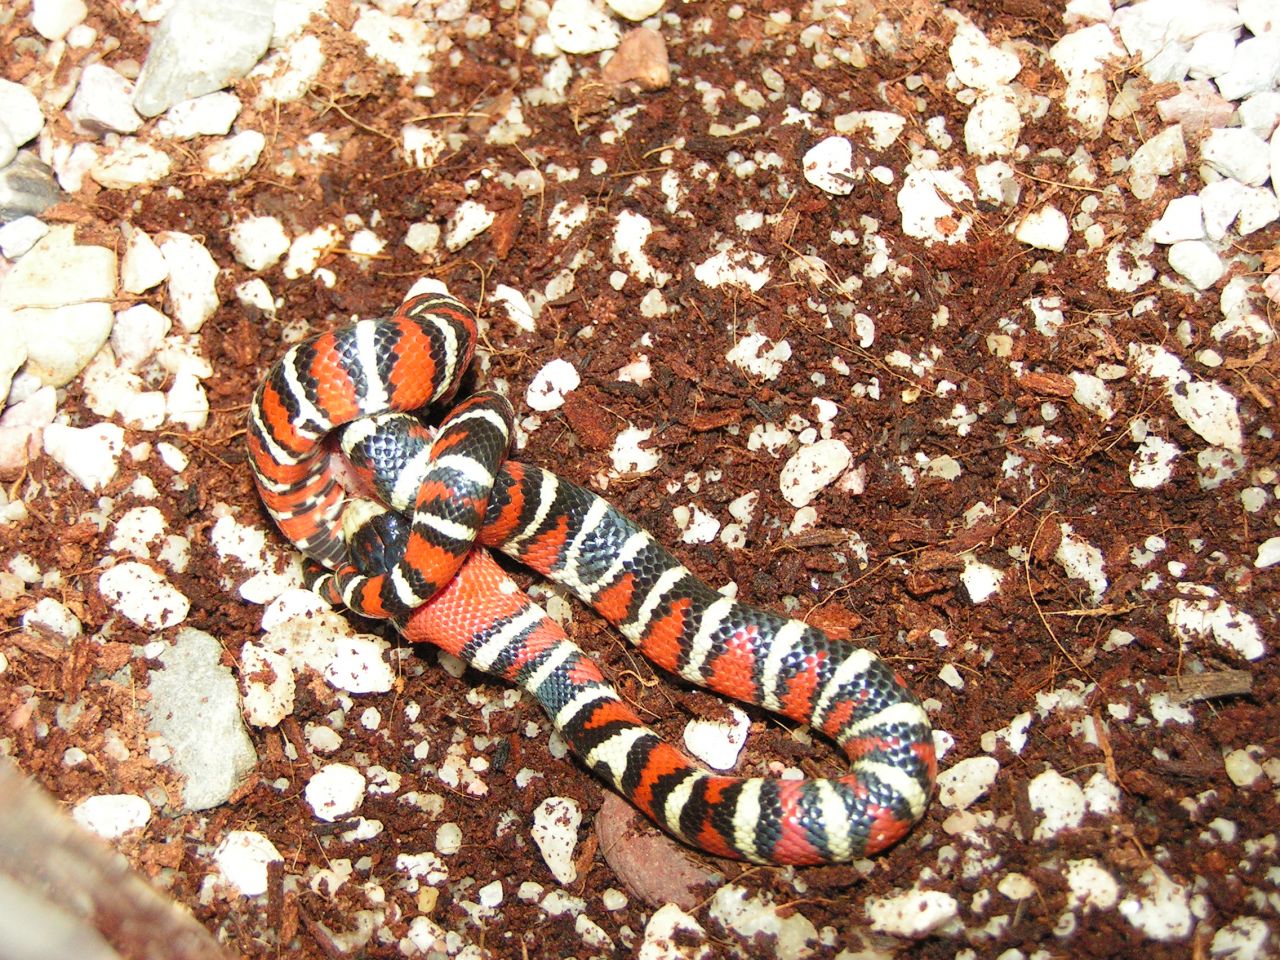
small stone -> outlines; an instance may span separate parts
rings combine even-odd
[[[329,822],[339,820],[356,811],[361,806],[366,788],[366,778],[354,767],[341,763],[333,763],[323,767],[309,779],[303,794],[318,820]]]
[[[236,259],[245,266],[254,271],[264,270],[278,262],[289,249],[290,240],[280,220],[271,216],[248,217],[234,224],[228,232],[228,239]]]
[[[580,385],[581,379],[575,367],[567,361],[559,358],[550,361],[533,376],[526,391],[525,399],[527,404],[531,409],[541,412],[547,412],[558,409],[564,404],[566,395],[574,390]]]
[[[97,492],[116,476],[119,458],[124,448],[124,435],[121,427],[108,423],[101,423],[87,428],[75,428],[53,423],[44,430],[44,450],[87,490]]]
[[[151,567],[139,561],[126,561],[110,568],[99,576],[98,587],[100,593],[116,611],[142,629],[154,631],[175,625],[185,620],[190,608],[189,600],[171,585],[166,578]]]
[[[1243,197],[1240,214],[1236,226],[1237,232],[1242,236],[1247,236],[1268,226],[1280,218],[1280,198],[1268,187],[1242,187]]]
[[[1259,545],[1258,551],[1254,564],[1256,568],[1266,568],[1280,563],[1280,537],[1271,537]]]
[[[1251,786],[1262,778],[1264,774],[1262,767],[1246,748],[1229,751],[1224,757],[1224,767],[1229,778],[1236,786],[1246,788]]]
[[[1175,444],[1154,434],[1148,434],[1141,443],[1129,465],[1130,482],[1137,489],[1155,489],[1167,483],[1172,477],[1174,464],[1181,453],[1180,448]]]
[[[1199,193],[1201,203],[1205,237],[1215,241],[1222,240],[1244,204],[1249,188],[1230,177],[1206,185]]]
[[[266,144],[266,137],[258,131],[247,130],[204,148],[201,152],[201,161],[205,169],[212,177],[222,180],[233,181],[243,179],[257,163]]]
[[[154,129],[158,135],[175,139],[187,140],[200,136],[225,136],[242,109],[241,101],[232,93],[227,91],[217,91],[197,98],[182,101],[171,106],[157,123]]]
[[[0,222],[7,222],[27,215],[38,216],[51,206],[62,200],[64,195],[53,175],[53,171],[30,151],[20,151],[14,159],[0,170]]]
[[[90,176],[100,185],[109,189],[126,190],[136,186],[161,180],[170,173],[172,162],[165,152],[132,138],[126,138],[119,146],[98,158],[89,169]]]
[[[899,937],[915,939],[924,937],[951,922],[959,915],[959,905],[955,898],[944,892],[912,889],[895,896],[868,898],[865,909],[873,932]]]
[[[967,153],[982,159],[998,156],[1008,156],[1016,148],[1022,127],[1022,120],[1013,95],[1009,91],[1001,89],[981,95],[967,117],[964,130]]]
[[[1206,81],[1188,81],[1175,96],[1159,101],[1156,105],[1158,114],[1166,124],[1179,124],[1186,133],[1197,134],[1218,127],[1224,127],[1229,123],[1235,110],[1235,106],[1223,98],[1212,84]]]
[[[570,798],[553,796],[545,799],[535,810],[531,834],[548,868],[561,885],[571,885],[577,878],[578,872],[573,856],[582,819],[581,811],[576,801]]]
[[[1231,65],[1227,72],[1214,78],[1223,97],[1231,101],[1243,100],[1250,95],[1274,89],[1280,76],[1280,30],[1252,37],[1236,45]]]
[[[958,204],[971,204],[974,199],[971,190],[954,171],[914,168],[910,167],[897,196],[903,231],[910,236],[927,240],[954,243],[963,242],[973,222],[968,214],[961,214],[948,200]]]
[[[132,106],[133,85],[116,71],[99,62],[85,67],[75,94],[66,111],[78,132],[100,136],[109,132],[131,133],[139,129],[143,122]]]
[[[387,659],[388,644],[379,637],[363,634],[341,637],[333,642],[332,654],[323,671],[326,681],[332,686],[352,694],[379,693],[391,690],[395,683],[396,675]]]
[[[157,236],[157,243],[169,269],[168,292],[168,304],[173,317],[185,332],[196,333],[215,312],[220,304],[215,285],[219,268],[202,242],[193,236],[175,231],[167,231]]]
[[[1070,237],[1070,228],[1065,215],[1053,205],[1047,205],[1034,211],[1023,218],[1016,231],[1015,237],[1018,241],[1038,249],[1057,251],[1063,251]]]
[[[209,402],[203,386],[191,372],[182,371],[174,375],[174,379],[164,398],[164,415],[168,422],[195,431],[203,429],[207,424],[209,412]]]
[[[948,49],[948,55],[958,80],[964,86],[980,90],[987,90],[1007,86],[1021,70],[1021,64],[1017,55],[1010,51],[993,46],[983,32],[968,20],[958,20],[955,35]]]
[[[617,14],[627,19],[638,22],[652,16],[662,9],[666,0],[606,0],[609,7]]]
[[[1189,890],[1174,881],[1158,866],[1152,865],[1131,888],[1133,892],[1119,903],[1117,910],[1131,925],[1153,940],[1164,942],[1181,941],[1190,934],[1194,921],[1189,902]],[[1145,896],[1138,896],[1138,890],[1145,888]]]
[[[856,183],[862,179],[861,171],[854,169],[852,143],[844,136],[832,136],[821,140],[805,153],[802,164],[805,180],[829,194],[843,196],[851,193]]]
[[[1270,175],[1270,152],[1267,142],[1249,130],[1229,127],[1211,130],[1201,144],[1201,153],[1204,161],[1220,173],[1248,185],[1258,186],[1266,182]]]
[[[616,23],[589,0],[556,0],[547,16],[547,29],[553,43],[562,51],[569,54],[589,54],[616,47],[621,39]]]
[[[1170,244],[1180,241],[1202,239],[1205,235],[1204,217],[1202,210],[1202,202],[1199,196],[1193,195],[1176,198],[1170,201],[1162,215],[1152,226],[1149,234],[1151,239],[1158,243]]]
[[[1175,243],[1168,250],[1168,261],[1170,267],[1185,278],[1195,287],[1202,290],[1209,288],[1221,278],[1226,268],[1218,254],[1207,243],[1197,240],[1189,240]]]
[[[130,794],[91,796],[77,803],[72,810],[72,817],[80,825],[106,839],[115,839],[131,831],[144,827],[150,820],[152,811],[149,803],[142,797]]]
[[[126,244],[120,267],[120,284],[128,293],[141,294],[154,287],[168,277],[168,266],[156,244],[146,232],[125,221],[121,226],[121,232]]]
[[[248,73],[266,51],[273,32],[272,6],[249,0],[234,0],[213,4],[198,0],[175,0],[153,33],[148,54],[138,80],[133,106],[144,118],[157,116],[176,103],[219,90]]]
[[[467,200],[460,203],[448,220],[446,227],[445,244],[447,250],[455,252],[461,249],[489,228],[495,220],[495,214],[481,203],[471,200]]]
[[[623,36],[613,56],[602,70],[602,78],[613,85],[636,81],[642,89],[655,90],[666,88],[670,82],[669,58],[665,42],[657,31],[644,27],[631,30]]]
[[[1000,767],[999,762],[991,757],[980,756],[963,759],[938,775],[937,785],[939,802],[945,807],[955,810],[965,810],[988,791],[998,775]]]
[[[45,119],[37,99],[27,88],[20,84],[0,77],[0,121],[12,139],[13,146],[20,147],[34,139],[44,127]]]
[[[1129,183],[1131,191],[1137,199],[1148,199],[1154,195],[1159,176],[1165,176],[1185,166],[1187,158],[1186,149],[1181,127],[1175,124],[1148,140],[1134,152],[1129,169]]]
[[[1041,813],[1042,817],[1033,834],[1033,841],[1043,841],[1051,838],[1063,830],[1077,828],[1082,821],[1086,810],[1086,802],[1083,790],[1074,781],[1060,775],[1054,769],[1049,769],[1032,779],[1027,789],[1031,809]]]
[[[49,227],[36,217],[25,215],[6,223],[0,229],[0,254],[9,259],[16,260],[25,254],[48,233]]]
[[[269,867],[272,862],[283,862],[283,857],[269,839],[261,834],[251,831],[234,830],[227,833],[212,855],[221,881],[232,887],[242,896],[258,896],[267,892],[269,879]]]
[[[859,111],[836,116],[833,121],[833,128],[839,133],[845,134],[858,133],[864,134],[868,146],[873,150],[884,151],[894,144],[905,128],[906,118],[898,114],[884,111]]]
[[[834,438],[828,438],[800,448],[783,466],[780,474],[779,485],[784,499],[793,506],[798,508],[806,506],[813,501],[819,492],[835,480],[852,463],[852,454],[843,442]]]
[[[61,40],[74,27],[82,23],[87,15],[87,8],[83,0],[32,0],[31,26],[44,38],[51,41]]]
[[[695,757],[714,770],[725,771],[733,769],[745,744],[750,726],[750,718],[739,708],[730,704],[729,709],[732,718],[731,722],[694,719],[686,724],[683,735],[685,747]]]

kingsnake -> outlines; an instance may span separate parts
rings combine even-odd
[[[925,809],[937,769],[930,727],[921,705],[884,662],[813,627],[725,597],[696,578],[646,532],[592,492],[534,466],[504,460],[511,423],[510,405],[496,393],[476,393],[444,419],[436,436],[403,413],[451,398],[475,348],[476,326],[472,311],[450,296],[431,294],[409,298],[390,318],[362,320],[301,342],[284,353],[255,393],[247,426],[249,451],[260,496],[281,530],[307,557],[334,572],[320,577],[316,589],[362,614],[390,618],[408,640],[431,642],[478,668],[518,684],[537,698],[562,736],[583,762],[667,831],[712,854],[765,863],[842,863],[882,849],[903,836]],[[847,775],[831,779],[744,778],[709,774],[646,727],[590,661],[476,543],[502,552],[564,585],[615,625],[655,663],[691,682],[811,725],[838,743],[853,765]],[[347,493],[354,471],[358,495]],[[335,449],[340,439],[349,467]]]

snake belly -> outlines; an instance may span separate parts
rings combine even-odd
[[[765,863],[835,863],[876,852],[900,839],[923,814],[937,769],[929,723],[921,705],[889,667],[874,654],[831,638],[813,626],[726,598],[697,579],[645,531],[602,498],[537,466],[492,460],[504,411],[490,396],[446,419],[434,438],[410,418],[390,416],[352,424],[343,446],[369,478],[387,507],[364,507],[356,521],[345,517],[330,432],[383,410],[418,409],[424,396],[449,396],[475,335],[468,310],[448,297],[409,300],[393,317],[348,335],[345,328],[293,347],[267,377],[250,412],[250,450],[263,500],[283,530],[305,553],[336,572],[317,586],[358,611],[392,618],[407,639],[434,643],[480,669],[516,682],[537,698],[576,755],[661,827],[709,853]],[[598,669],[476,544],[502,551],[565,586],[608,619],[655,663],[691,682],[811,725],[839,744],[852,765],[844,777],[791,780],[710,775],[649,729],[603,678]],[[353,563],[346,543],[385,508],[406,519],[374,571]],[[425,345],[438,351],[430,360],[433,379],[400,396],[396,372],[408,361],[398,351]],[[450,471],[474,484],[461,495],[461,514],[448,493]],[[426,556],[444,556],[445,571],[408,571]],[[316,374],[341,367],[345,385],[322,387]],[[291,411],[288,428],[276,432],[281,410]],[[429,584],[444,584],[426,601],[418,595]],[[481,515],[471,531],[457,517]],[[473,448],[466,441],[473,430],[482,435]]]

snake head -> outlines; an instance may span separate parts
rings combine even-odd
[[[392,571],[403,557],[410,532],[410,522],[408,518],[369,500],[355,500],[348,504],[343,515],[343,534],[347,544],[350,561],[364,576],[375,577]]]

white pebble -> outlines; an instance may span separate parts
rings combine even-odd
[[[1252,616],[1218,597],[1212,588],[1195,584],[1185,583],[1178,586],[1180,596],[1169,602],[1166,618],[1175,637],[1185,644],[1210,638],[1248,660],[1259,660],[1266,651],[1260,628]]]
[[[257,271],[265,269],[277,263],[289,249],[290,240],[283,226],[275,216],[248,217],[233,224],[228,233],[228,239],[237,260],[251,270]]]
[[[1255,568],[1265,568],[1280,563],[1280,537],[1271,537],[1259,545],[1258,551],[1254,563]]]
[[[780,474],[779,485],[784,499],[796,508],[807,506],[818,493],[836,479],[852,463],[852,454],[841,440],[830,438],[802,447],[784,464]]]
[[[1003,572],[995,567],[979,561],[970,554],[964,554],[964,568],[960,574],[960,578],[972,603],[982,603],[998,592],[1003,579]]]
[[[982,159],[997,156],[1007,156],[1016,149],[1022,126],[1022,121],[1013,93],[1007,90],[1002,89],[983,93],[974,105],[966,119],[964,133],[967,153]]]
[[[978,756],[961,760],[939,774],[937,781],[939,802],[945,807],[955,810],[964,810],[988,791],[998,775],[1000,767],[998,761],[990,757]]]
[[[173,163],[166,152],[132,138],[126,138],[120,145],[98,157],[89,169],[90,176],[104,188],[125,190],[164,179],[170,172]]]
[[[437,830],[434,844],[436,852],[443,856],[451,856],[457,853],[461,848],[463,840],[463,832],[457,823],[451,821],[441,824]]]
[[[245,130],[207,146],[200,153],[202,164],[209,175],[217,179],[231,181],[242,179],[253,169],[266,145],[266,137],[259,131]]]
[[[685,746],[691,754],[715,770],[725,771],[733,769],[746,741],[750,726],[750,718],[739,708],[730,704],[731,722],[695,719],[686,724],[683,735]]]
[[[103,422],[87,428],[75,428],[53,423],[44,430],[44,451],[85,488],[91,492],[102,489],[116,476],[119,459],[124,449],[124,432],[118,425]]]
[[[580,385],[581,379],[576,369],[569,361],[559,358],[548,361],[531,379],[524,398],[531,409],[541,412],[547,412],[558,409],[565,401],[566,396]]]
[[[143,121],[132,106],[133,84],[112,68],[100,62],[89,64],[84,68],[75,94],[67,108],[67,115],[79,132],[97,136],[109,133],[131,133],[139,129]]]
[[[143,827],[149,822],[152,812],[150,805],[143,797],[129,794],[91,796],[77,803],[72,811],[72,817],[79,824],[106,839],[114,839],[130,831]]]
[[[1201,197],[1196,195],[1175,198],[1170,201],[1162,215],[1152,226],[1149,233],[1150,238],[1157,243],[1169,244],[1181,241],[1202,239],[1206,234]]]
[[[506,308],[508,315],[516,327],[527,332],[533,332],[536,328],[536,320],[533,310],[524,294],[518,290],[505,284],[497,284],[491,296],[492,301],[502,304]]]
[[[387,692],[393,687],[395,679],[394,671],[385,658],[389,647],[386,641],[371,635],[358,635],[338,638],[334,643],[332,656],[324,670],[325,679],[330,685],[354,694]]]
[[[606,0],[609,7],[617,14],[630,20],[638,22],[656,14],[663,6],[666,0]]]
[[[241,896],[259,896],[268,890],[269,864],[273,862],[282,862],[283,858],[271,841],[263,835],[252,831],[233,830],[227,833],[214,852],[213,857],[220,879],[225,883],[236,889]]]
[[[1052,205],[1047,205],[1030,213],[1021,220],[1014,237],[1019,241],[1037,249],[1063,251],[1070,237],[1070,229],[1065,214]]]
[[[1251,131],[1238,127],[1221,127],[1209,131],[1201,146],[1203,160],[1220,173],[1248,185],[1258,186],[1264,183],[1270,175],[1270,150],[1267,142]]]
[[[1158,866],[1152,864],[1142,876],[1140,883],[1146,890],[1146,896],[1138,897],[1135,891],[1119,903],[1118,911],[1133,926],[1152,939],[1159,941],[1171,941],[1182,940],[1190,933],[1193,921],[1187,889],[1174,881]]]
[[[763,346],[770,341],[763,335],[756,332],[742,336],[726,355],[726,359],[753,376],[768,380],[774,380],[781,374],[783,364],[792,356],[792,349],[788,341],[780,340],[766,351]]]
[[[73,28],[82,23],[87,15],[87,8],[83,0],[32,0],[31,25],[44,38],[51,41],[61,40]]]
[[[120,284],[128,293],[141,294],[161,283],[168,277],[168,265],[155,242],[145,231],[124,222],[120,228],[126,243],[120,266]]]
[[[643,448],[639,445],[652,437],[652,430],[628,426],[617,435],[609,455],[615,471],[620,474],[640,474],[649,472],[656,468],[660,460],[660,454],[656,451]]]
[[[954,920],[958,915],[958,904],[955,898],[944,892],[913,889],[891,897],[872,897],[867,900],[865,909],[873,931],[893,936],[916,939],[927,935]]]
[[[293,711],[295,703],[295,685],[293,671],[287,658],[256,643],[250,642],[242,645],[240,657],[240,675],[244,689],[243,702],[246,720],[252,725],[260,727],[274,727]]]
[[[842,196],[850,194],[858,178],[853,167],[851,142],[843,136],[831,136],[820,141],[807,151],[802,162],[803,173],[808,182],[830,194]]]
[[[168,288],[168,300],[173,317],[185,332],[196,333],[215,312],[220,303],[216,289],[219,268],[203,243],[194,236],[175,231],[167,231],[157,236],[157,243],[169,269]]]
[[[136,561],[129,561],[115,565],[99,575],[98,590],[116,611],[144,630],[157,630],[172,626],[185,620],[190,608],[190,601],[162,575],[146,564]]]
[[[1033,835],[1033,841],[1042,841],[1050,838],[1065,829],[1075,829],[1082,822],[1086,809],[1086,800],[1083,790],[1073,781],[1060,775],[1054,769],[1049,769],[1032,779],[1028,787],[1028,795],[1031,808],[1042,814],[1040,823],[1036,825]]]
[[[547,16],[547,28],[553,43],[562,51],[569,54],[589,54],[616,47],[620,40],[620,32],[616,23],[589,0],[556,0]]]
[[[334,763],[325,766],[310,778],[304,791],[305,798],[318,819],[328,822],[335,821],[352,813],[360,807],[363,799],[366,783],[365,777],[355,768],[346,764]]]
[[[155,130],[158,135],[170,138],[186,140],[201,136],[225,136],[242,109],[241,101],[233,94],[227,91],[217,91],[194,99],[181,101],[169,108],[156,124]]]
[[[495,214],[481,203],[471,200],[461,202],[446,223],[445,242],[446,249],[453,253],[461,249],[488,229],[495,221]]]
[[[1149,433],[1138,447],[1129,465],[1129,473],[1131,484],[1138,489],[1155,489],[1166,483],[1172,477],[1174,465],[1181,452],[1177,445],[1154,434]]]
[[[577,867],[573,859],[573,853],[577,843],[582,814],[577,802],[571,798],[553,796],[546,799],[535,810],[531,834],[544,860],[552,874],[561,885],[570,885],[577,879]]]
[[[1250,787],[1262,777],[1264,773],[1262,766],[1258,763],[1247,749],[1238,749],[1228,752],[1224,757],[1224,767],[1229,778],[1238,787]]]
[[[1103,554],[1096,546],[1074,534],[1071,524],[1062,523],[1061,528],[1061,539],[1054,558],[1063,568],[1069,578],[1084,581],[1090,588],[1090,598],[1093,603],[1099,603],[1108,586]]]

